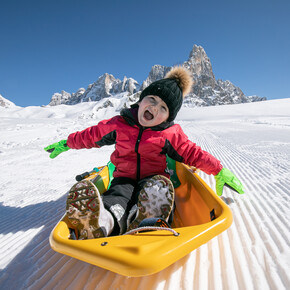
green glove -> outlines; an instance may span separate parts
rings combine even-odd
[[[224,168],[215,176],[216,182],[216,192],[218,196],[221,196],[222,194],[223,189],[224,185],[225,185],[232,189],[240,194],[244,194],[244,189],[242,184],[238,178],[229,170],[225,168]]]
[[[53,158],[57,157],[60,153],[67,151],[70,149],[67,144],[67,140],[62,140],[60,141],[55,143],[44,148],[44,150],[51,154],[48,156],[53,159]]]

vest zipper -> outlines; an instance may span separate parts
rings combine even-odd
[[[137,154],[137,169],[136,178],[138,182],[140,179],[140,155],[138,151],[140,142],[141,141],[141,137],[143,133],[144,129],[141,127],[139,131],[139,132],[136,144],[135,145],[135,151]]]

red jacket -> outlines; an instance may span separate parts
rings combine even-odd
[[[166,161],[166,154],[171,158],[175,160],[198,168],[208,174],[216,175],[222,168],[221,162],[207,152],[203,150],[194,143],[190,141],[178,124],[168,123],[164,123],[158,126],[150,128],[145,128],[140,126],[137,120],[137,109],[126,109],[122,111],[120,116],[116,116],[108,120],[101,121],[96,125],[76,133],[70,134],[67,141],[67,145],[71,148],[75,149],[99,147],[115,144],[115,150],[111,156],[111,161],[116,167],[113,177],[127,177],[136,180],[144,178],[151,175],[164,175],[168,177]]]

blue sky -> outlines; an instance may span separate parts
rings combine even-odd
[[[107,72],[122,80],[124,76],[135,78],[140,84],[145,80],[152,66],[158,64],[169,66],[186,61],[194,44],[203,46],[212,63],[214,73],[217,79],[229,80],[241,88],[246,95],[257,95],[270,99],[290,97],[289,87],[290,77],[290,1],[286,0],[205,0],[201,1],[185,0],[108,1],[88,0],[12,0],[6,1],[0,0],[0,94],[20,106],[41,105],[48,104],[53,93],[63,90],[71,93],[96,81],[98,77]]]

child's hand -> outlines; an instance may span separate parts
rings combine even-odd
[[[242,184],[238,178],[229,170],[225,168],[224,168],[215,176],[216,182],[216,192],[218,196],[221,196],[222,194],[223,189],[224,185],[228,186],[229,187],[240,194],[242,194],[244,193],[244,189]]]
[[[44,148],[44,150],[51,154],[49,156],[50,158],[54,158],[58,156],[61,153],[69,150],[70,149],[67,144],[67,140],[62,140],[58,142],[48,146]]]

